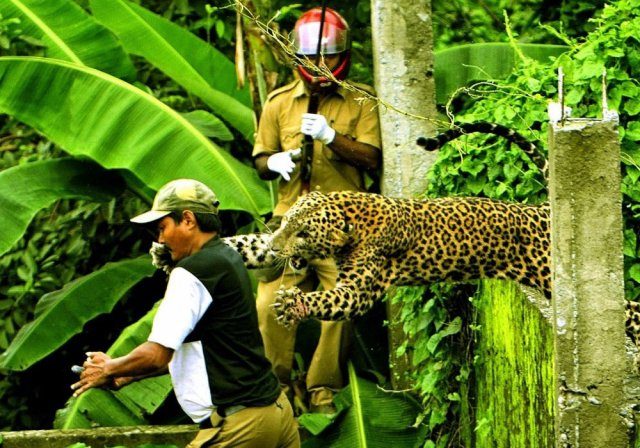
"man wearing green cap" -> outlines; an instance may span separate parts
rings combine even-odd
[[[72,385],[75,397],[92,387],[119,387],[140,378],[169,371],[178,401],[187,415],[202,428],[187,448],[210,447],[300,447],[300,441],[291,407],[285,395],[281,393],[278,381],[264,352],[250,280],[240,255],[221,241],[217,197],[207,186],[195,180],[179,179],[166,184],[157,193],[151,210],[130,220],[135,223],[155,226],[158,232],[158,242],[167,246],[175,266],[170,274],[166,292],[155,316],[152,330],[147,341],[125,356],[113,359],[101,352],[88,352],[79,381]]]

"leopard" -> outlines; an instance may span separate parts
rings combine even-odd
[[[317,258],[334,258],[339,269],[335,289],[304,293],[296,287],[278,291],[273,306],[279,321],[286,326],[292,326],[304,319],[312,317],[323,320],[351,320],[366,313],[393,285],[416,286],[444,281],[461,282],[484,279],[511,280],[537,290],[547,298],[551,299],[550,208],[548,204],[530,205],[473,197],[452,197],[421,200],[391,198],[376,194],[344,191],[325,194],[314,191],[298,200],[284,216],[281,226],[271,237],[271,249],[274,257],[310,259]],[[640,302],[625,301],[626,333],[640,351]]]
[[[441,281],[466,282],[483,278],[509,279],[539,290],[550,299],[551,279],[549,244],[549,207],[505,202],[473,197],[452,197],[421,200],[392,198],[372,193],[343,191],[329,193],[311,192],[298,200],[284,216],[281,226],[272,234],[271,247],[279,258],[297,257],[305,259],[333,258],[339,270],[335,289],[304,293],[296,287],[278,291],[274,307],[279,321],[288,326],[310,317],[326,320],[351,320],[366,313],[394,285],[415,286]]]
[[[456,197],[429,199],[407,199],[391,198],[376,194],[344,191],[325,194],[314,192],[301,197],[284,216],[281,226],[271,237],[271,250],[275,251],[274,258],[294,259],[335,258],[339,272],[336,287],[331,290],[304,293],[296,287],[279,291],[274,306],[278,319],[285,325],[291,325],[310,316],[326,320],[352,319],[365,313],[394,285],[423,285],[438,281],[465,282],[482,279],[508,279],[539,290],[547,299],[551,298],[550,237],[550,208],[548,204],[529,205],[472,197]],[[463,135],[476,132],[498,135],[519,146],[548,179],[548,163],[535,144],[511,129],[495,123],[465,123],[431,138],[419,138],[416,143],[426,150],[434,150]],[[640,302],[626,301],[626,333],[640,350]]]
[[[313,317],[323,320],[349,320],[365,314],[394,285],[423,285],[441,281],[466,282],[482,279],[507,279],[538,290],[547,298],[551,297],[550,242],[550,209],[548,204],[522,204],[475,197],[456,197],[425,199],[399,199],[372,193],[342,191],[329,193],[311,192],[303,196],[285,213],[280,227],[272,233],[256,233],[222,238],[223,242],[239,252],[248,268],[254,269],[287,264],[294,270],[303,273],[310,259],[334,258],[339,269],[335,289],[305,293],[296,287],[278,291],[273,307],[278,320],[285,326],[292,326],[304,319]],[[416,143],[428,151],[437,149],[452,140],[468,133],[478,132],[498,135],[519,146],[538,167],[546,178],[548,171],[547,162],[535,145],[520,134],[504,126],[493,123],[464,123],[432,138],[419,138]],[[640,303],[626,300],[626,332],[640,350]],[[162,268],[162,263],[156,255],[155,265]]]

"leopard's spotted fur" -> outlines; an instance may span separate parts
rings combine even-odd
[[[282,257],[299,256],[307,259],[332,257],[336,260],[339,273],[336,288],[326,291],[303,293],[296,287],[279,293],[278,312],[286,324],[311,316],[327,320],[350,319],[364,313],[379,299],[391,285],[418,285],[444,280],[463,281],[484,278],[512,279],[526,285],[539,289],[549,297],[551,276],[549,265],[549,207],[508,203],[479,198],[446,198],[426,200],[394,199],[375,194],[351,192],[337,192],[325,194],[313,192],[298,200],[285,216],[281,226],[273,235],[272,247]]]
[[[550,298],[550,260],[549,209],[547,205],[536,206],[508,203],[477,198],[449,198],[420,201],[387,198],[379,195],[349,192],[339,192],[329,194],[311,193],[298,200],[286,215],[280,228],[272,235],[247,235],[225,239],[228,244],[239,250],[251,267],[259,267],[258,258],[265,264],[280,257],[297,259],[296,265],[303,266],[302,260],[317,257],[335,257],[340,275],[335,289],[306,293],[294,288],[279,293],[276,311],[285,325],[312,315],[322,319],[348,319],[363,314],[378,300],[391,285],[415,285],[445,280],[462,281],[483,278],[498,278],[509,279],[537,288]],[[546,175],[546,161],[525,138],[503,126],[484,123],[464,124],[431,139],[419,139],[418,143],[428,149],[435,149],[465,133],[475,132],[494,133],[519,144]],[[628,301],[626,328],[630,337],[640,346],[640,304]],[[267,254],[266,258],[256,257],[257,252]]]

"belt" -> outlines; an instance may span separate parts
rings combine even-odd
[[[215,413],[201,422],[199,424],[200,429],[207,429],[211,428],[216,427],[221,423],[221,419],[227,417],[247,408],[247,406],[243,405],[233,405],[229,406],[218,406],[215,411]],[[213,422],[214,418],[217,424],[214,426]]]
[[[234,405],[230,406],[220,406],[216,408],[216,412],[222,417],[228,417],[242,410],[247,408],[247,406],[243,405]]]

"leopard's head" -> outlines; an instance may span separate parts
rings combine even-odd
[[[340,204],[321,193],[312,192],[299,199],[284,216],[280,226],[273,235],[272,244],[272,249],[277,252],[279,257],[285,258],[298,257],[307,259],[331,257],[351,242],[351,229],[347,222]]]

